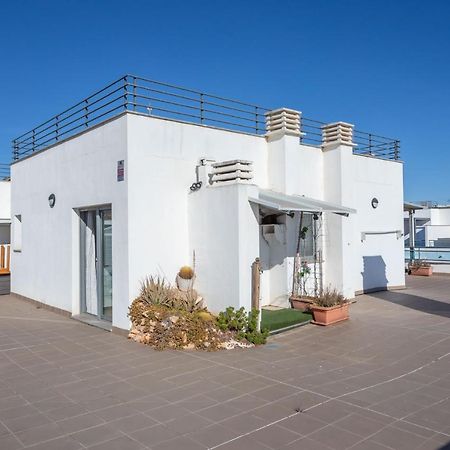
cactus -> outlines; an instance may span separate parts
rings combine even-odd
[[[194,275],[194,270],[189,266],[184,266],[180,268],[178,275],[182,278],[188,280],[192,279]]]

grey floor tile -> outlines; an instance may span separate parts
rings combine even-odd
[[[98,444],[89,447],[90,450],[142,450],[145,448],[143,445],[127,436],[121,436],[105,442]]]
[[[420,445],[424,443],[426,439],[420,437],[415,434],[405,431],[399,429],[394,427],[388,426],[377,433],[371,437],[371,440],[397,450],[411,450],[415,449],[420,448]]]
[[[296,415],[286,419],[279,422],[278,425],[290,430],[301,435],[306,435],[324,427],[327,426],[327,423],[303,413],[300,413]]]
[[[306,436],[316,441],[336,450],[341,450],[346,449],[356,444],[361,441],[361,437],[348,431],[336,427],[329,425],[324,428],[316,431]]]
[[[30,447],[27,447],[27,449],[34,450],[78,450],[83,448],[81,444],[77,442],[70,437],[62,437],[49,441],[34,445]]]
[[[3,434],[5,435],[0,435],[0,449],[3,450],[18,450],[24,448],[20,441],[17,438],[11,434]]]
[[[273,449],[278,449],[288,445],[301,438],[302,436],[289,430],[285,428],[280,427],[276,425],[272,425],[255,432],[251,434],[252,438]]]
[[[335,422],[333,425],[337,427],[353,433],[362,437],[366,438],[379,431],[386,425],[378,421],[373,420],[367,417],[363,416],[359,414],[352,414]]]
[[[51,420],[47,416],[42,413],[38,412],[30,415],[16,418],[10,420],[6,418],[3,422],[6,427],[11,431],[15,433],[26,430],[46,424],[51,423]]]
[[[123,435],[118,429],[108,424],[104,424],[74,433],[70,435],[71,439],[72,439],[86,447],[101,443]]]
[[[152,446],[152,450],[204,450],[208,448],[197,442],[187,437],[178,437],[167,441],[163,442],[154,446]]]
[[[140,413],[134,415],[114,420],[115,421],[107,422],[110,426],[125,433],[128,433],[153,426],[159,423],[147,415]]]
[[[201,416],[194,413],[190,413],[170,421],[166,422],[167,427],[173,431],[179,434],[183,434],[192,432],[196,430],[200,430],[212,424],[212,422]]]
[[[207,447],[208,448],[216,446],[224,442],[226,442],[238,436],[240,433],[236,431],[226,428],[219,424],[214,424],[189,434],[189,437],[194,440]]]
[[[168,428],[166,425],[160,424],[152,427],[136,431],[136,432],[128,433],[131,437],[146,446],[151,447],[159,443],[178,437],[178,433]]]

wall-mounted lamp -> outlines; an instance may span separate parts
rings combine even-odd
[[[376,209],[377,208],[379,203],[378,199],[374,197],[371,201],[371,204],[372,208]]]
[[[56,200],[55,194],[52,193],[48,198],[48,200],[50,208],[53,208],[55,206]]]

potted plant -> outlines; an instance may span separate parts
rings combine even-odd
[[[195,278],[195,274],[193,269],[189,266],[184,266],[180,268],[180,269],[177,275],[176,280],[177,286],[180,291],[186,292],[193,289]]]
[[[327,288],[315,300],[310,310],[313,312],[314,320],[311,322],[320,325],[330,325],[345,320],[349,319],[349,302],[344,297],[344,296],[335,289]]]
[[[433,269],[430,263],[426,262],[422,260],[413,260],[409,265],[409,274],[419,276],[431,276],[433,272]]]

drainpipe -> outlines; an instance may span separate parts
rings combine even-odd
[[[415,246],[415,236],[416,232],[415,223],[415,217],[414,219],[415,210],[410,210],[409,213],[409,234],[410,254],[410,262],[412,262],[415,258],[414,250]]]

